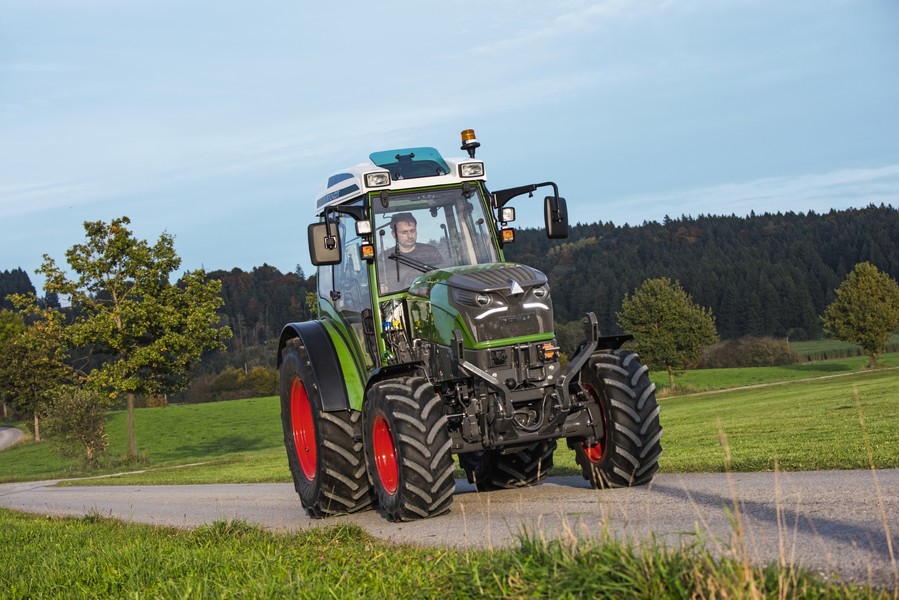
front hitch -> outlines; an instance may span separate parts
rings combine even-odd
[[[597,348],[615,350],[619,348],[628,341],[633,340],[633,336],[629,334],[610,336],[599,336],[598,321],[594,313],[589,312],[585,314],[584,325],[585,341],[581,343],[565,370],[561,374],[557,385],[561,397],[563,410],[569,410],[571,401],[570,388],[572,378],[578,378],[582,369]]]

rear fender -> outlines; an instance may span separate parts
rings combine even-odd
[[[300,338],[301,342],[306,348],[311,364],[311,370],[321,398],[323,410],[329,412],[351,409],[361,410],[364,390],[361,378],[351,352],[345,340],[323,321],[308,321],[296,323],[289,323],[283,329],[280,337],[277,355],[277,364],[280,369],[282,353],[288,341],[294,338]]]

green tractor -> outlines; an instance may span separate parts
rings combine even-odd
[[[474,156],[479,145],[471,129],[461,134],[467,158],[447,159],[432,147],[417,147],[371,153],[369,161],[332,175],[316,205],[317,221],[308,227],[309,256],[318,269],[318,320],[286,324],[279,340],[278,359],[283,429],[289,465],[301,503],[312,518],[351,513],[377,505],[388,520],[403,521],[430,517],[449,511],[455,489],[453,454],[478,491],[528,486],[546,477],[559,439],[565,439],[587,479],[595,488],[631,486],[649,482],[659,466],[661,428],[655,389],[637,355],[621,347],[631,336],[600,336],[594,314],[585,315],[585,338],[564,367],[554,335],[553,304],[546,275],[532,267],[504,261],[503,247],[514,239],[512,199],[548,186],[553,192],[543,200],[546,231],[550,238],[568,237],[567,207],[555,183],[545,182],[491,192],[486,187],[486,165]]]

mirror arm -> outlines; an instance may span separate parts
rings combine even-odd
[[[554,212],[558,212],[558,186],[553,182],[542,182],[544,183],[533,184],[500,190],[492,194],[492,198],[495,209],[501,208],[511,200],[511,199],[526,193],[532,193],[540,187],[551,186],[553,189],[554,206],[553,207]]]
[[[498,209],[501,208],[513,198],[526,193],[531,193],[536,190],[538,186],[534,184],[516,187],[497,191],[492,194],[494,208]]]
[[[330,216],[336,211],[332,208],[328,208],[323,212],[325,227],[326,225],[326,236],[324,241],[326,249],[333,250],[337,244],[336,240],[331,227],[335,225]]]

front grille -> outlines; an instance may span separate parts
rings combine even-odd
[[[553,314],[547,293],[536,294],[535,290],[546,291],[547,278],[542,272],[527,266],[512,264],[500,264],[469,272],[455,274],[446,281],[450,290],[449,299],[469,328],[478,343],[494,340],[548,333],[553,332]],[[487,298],[478,302],[480,296]]]
[[[477,338],[481,341],[530,335],[542,333],[541,321],[535,313],[524,313],[520,314],[509,314],[487,319],[485,323],[479,323],[477,327]]]

